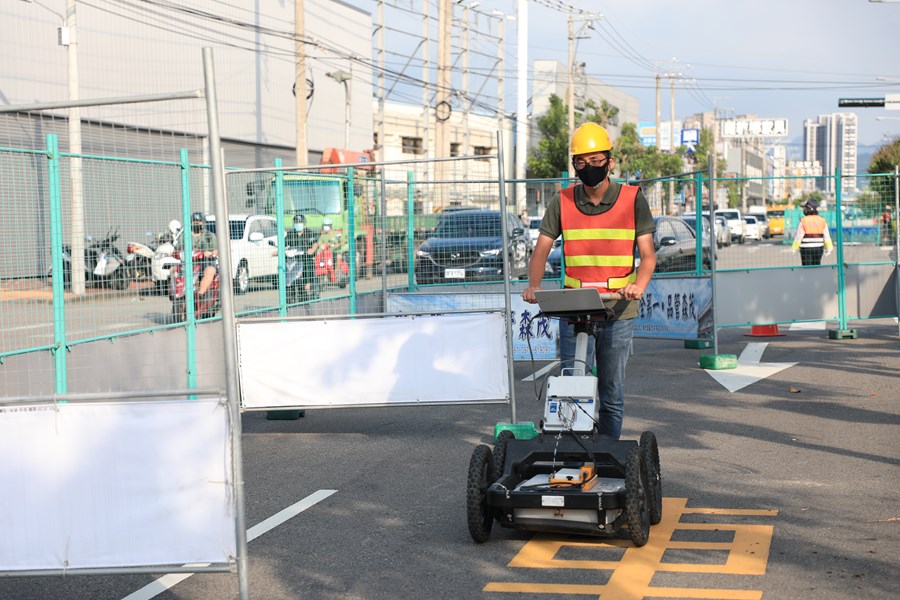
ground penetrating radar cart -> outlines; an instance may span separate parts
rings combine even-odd
[[[624,527],[635,546],[642,546],[648,542],[650,525],[660,522],[662,515],[662,491],[658,445],[655,435],[649,431],[643,432],[639,441],[613,440],[598,432],[597,378],[591,375],[586,359],[591,319],[604,319],[610,313],[602,300],[621,298],[614,294],[600,295],[595,288],[536,291],[541,316],[565,317],[575,322],[576,342],[575,366],[571,374],[548,378],[544,391],[545,409],[539,432],[531,425],[528,432],[519,424],[497,424],[493,449],[484,443],[476,447],[470,459],[467,482],[467,522],[472,539],[481,544],[488,540],[495,519],[504,527],[523,530],[598,536],[615,536]]]

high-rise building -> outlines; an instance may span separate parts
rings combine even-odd
[[[832,195],[836,192],[833,175],[839,167],[842,174],[855,175],[857,170],[857,140],[858,133],[857,116],[853,113],[835,113],[826,115],[819,115],[816,120],[809,119],[804,122],[804,161],[820,163],[824,177],[818,183],[817,188]],[[855,178],[842,178],[842,195],[849,195],[855,193]]]

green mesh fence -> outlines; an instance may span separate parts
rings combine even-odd
[[[404,164],[286,168],[278,164],[266,169],[228,171],[226,182],[232,272],[219,275],[233,279],[237,316],[303,315],[309,318],[413,310],[409,297],[429,296],[432,308],[454,296],[453,310],[500,309],[505,275],[522,287],[533,246],[529,225],[513,207],[517,186],[525,186],[528,216],[537,218],[565,179],[500,183],[496,156],[447,161],[416,161]],[[208,166],[195,163],[196,150],[185,150],[176,161],[59,153],[51,135],[44,150],[0,148],[0,216],[9,234],[0,237],[0,358],[44,352],[52,359],[30,375],[64,389],[67,377],[79,377],[75,361],[60,375],[67,353],[83,344],[166,330],[192,331],[202,321],[220,318],[220,303],[191,304],[202,280],[184,249],[192,213],[204,213],[206,231],[215,232]],[[765,232],[742,240],[728,222],[709,215],[709,181],[700,173],[639,182],[657,218],[658,277],[709,274],[711,251],[719,271],[797,268],[800,261],[790,248],[801,212],[795,201],[770,195],[766,201]],[[892,263],[897,232],[893,175],[856,175],[837,178],[787,178],[772,190],[840,189],[842,193],[823,202],[822,211],[847,264]],[[200,360],[221,361],[218,356],[179,341],[167,357],[142,357],[135,376],[148,378],[173,355],[182,357],[191,382]],[[743,216],[760,213],[761,206],[743,208],[739,182],[718,180],[718,206],[733,206]],[[172,273],[179,267],[193,276],[184,277],[183,304],[176,302]],[[294,232],[295,214],[304,216],[304,232]],[[558,272],[546,272],[546,279],[558,281],[562,274],[562,259]],[[837,269],[836,252],[822,262]]]

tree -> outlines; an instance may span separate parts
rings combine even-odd
[[[868,168],[869,174],[893,174],[896,167],[900,166],[900,136],[891,142],[880,147],[874,154]],[[894,204],[896,182],[894,177],[878,178],[877,191],[879,198],[878,202],[881,206],[876,207],[879,212],[883,206],[890,206]]]
[[[537,147],[532,150],[526,162],[530,177],[545,178],[556,178],[568,170],[570,158],[569,142],[571,134],[568,128],[568,109],[557,95],[550,95],[550,107],[544,115],[538,119],[538,128],[541,134]],[[605,126],[618,116],[619,109],[603,99],[599,106],[589,99],[585,104],[584,113],[576,116],[576,126],[587,121],[592,121]]]

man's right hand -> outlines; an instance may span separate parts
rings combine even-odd
[[[543,289],[539,286],[530,287],[525,288],[522,294],[523,301],[533,304],[538,302],[537,301],[534,291]]]

